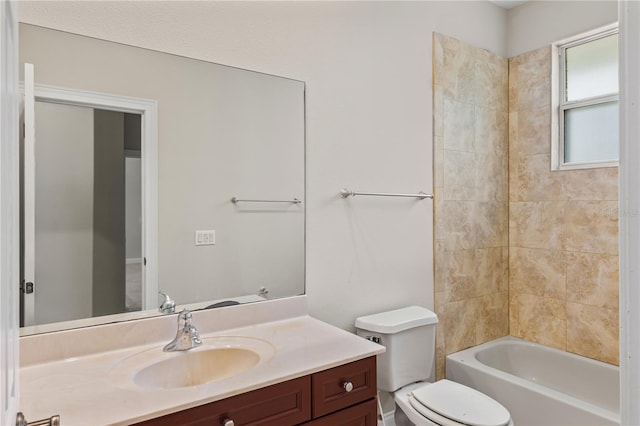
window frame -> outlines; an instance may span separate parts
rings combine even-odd
[[[578,108],[603,104],[613,102],[619,103],[619,92],[571,101],[566,101],[566,49],[584,44],[619,33],[618,23],[614,23],[552,44],[552,111],[551,166],[552,170],[564,170],[615,167],[619,166],[619,159],[585,162],[566,163],[564,158],[565,148],[565,111]]]

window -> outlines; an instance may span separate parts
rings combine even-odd
[[[558,93],[557,114],[557,131],[553,138],[554,142],[552,156],[554,169],[563,169],[605,167],[616,166],[618,162],[619,150],[618,93],[618,30],[617,26],[604,29],[555,45],[558,60],[556,84],[559,90],[553,92]]]

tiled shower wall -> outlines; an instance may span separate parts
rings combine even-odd
[[[444,355],[508,334],[508,85],[508,64],[506,59],[439,34],[434,34],[434,178],[436,199],[435,212],[435,307],[440,320],[436,340],[436,373],[439,378],[444,376]]]
[[[551,48],[546,47],[509,59],[509,190],[510,195],[509,232],[509,264],[510,334],[515,336],[614,364],[618,364],[618,167],[560,171],[550,171],[551,133],[550,85],[551,63]]]
[[[550,171],[550,101],[551,49],[544,48],[507,60],[439,34],[434,34],[434,176],[436,200],[435,209],[435,307],[440,320],[436,340],[436,375],[444,378],[445,355],[509,334],[614,364],[618,357],[617,168],[562,171]]]

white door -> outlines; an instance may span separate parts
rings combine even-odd
[[[18,189],[19,181],[18,166],[19,162],[18,135],[18,52],[17,25],[14,8],[18,2],[2,1],[0,5],[0,424],[6,425],[15,424],[19,392],[18,385],[18,297],[19,275],[19,194]]]
[[[35,101],[35,124],[32,117],[34,112],[31,82],[31,67],[25,64],[25,88],[24,117],[25,125],[23,175],[24,280],[22,296],[24,326],[45,324],[91,317],[93,312],[92,301],[94,250],[93,246],[94,234],[94,108],[39,101]]]

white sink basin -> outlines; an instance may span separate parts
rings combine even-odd
[[[112,368],[112,376],[118,383],[126,387],[133,386],[140,388],[165,389],[185,388],[203,385],[236,376],[254,368],[274,355],[276,349],[269,343],[260,339],[240,337],[215,337],[204,338],[201,346],[187,351],[163,352],[161,347],[154,348],[140,352],[126,358]]]

